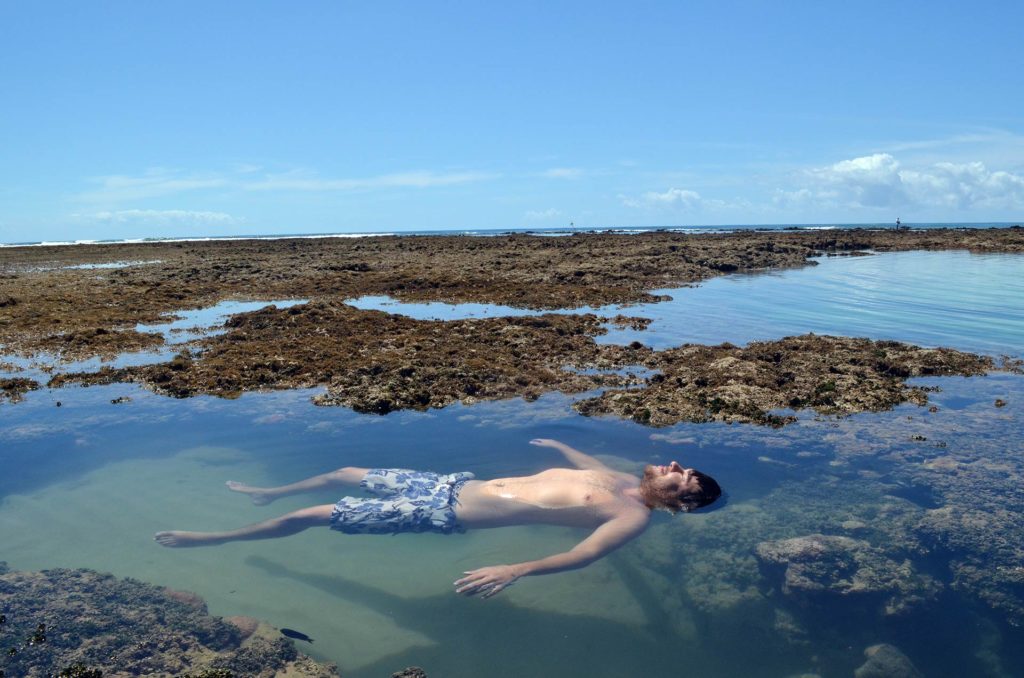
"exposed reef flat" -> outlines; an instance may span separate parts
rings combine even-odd
[[[717,346],[687,345],[649,354],[644,365],[660,372],[647,380],[644,388],[629,390],[607,390],[600,396],[577,403],[577,410],[587,415],[613,413],[646,424],[665,426],[684,421],[748,422],[779,427],[796,420],[793,416],[771,413],[779,409],[812,409],[820,414],[845,415],[868,411],[882,411],[907,401],[922,405],[927,404],[927,388],[906,385],[907,378],[925,376],[975,376],[998,369],[1020,370],[1021,362],[1006,360],[998,364],[990,358],[948,349],[928,349],[897,342],[807,334],[774,341],[752,342],[744,349],[728,344]]]
[[[0,608],[3,612],[0,635],[3,651],[0,661],[0,670],[7,676],[98,675],[208,676],[220,678],[248,676],[265,677],[280,675],[314,678],[328,678],[340,675],[333,665],[321,664],[298,652],[293,644],[265,625],[248,618],[224,619],[209,615],[200,597],[136,581],[79,569],[57,569],[38,572],[9,571],[0,562]]]
[[[97,334],[91,343],[89,333],[99,329],[121,332],[125,351],[149,340],[131,334],[137,324],[164,321],[162,314],[210,306],[223,299],[346,299],[368,294],[411,300],[500,303],[539,310],[655,300],[649,290],[698,282],[726,273],[806,266],[813,254],[873,251],[965,249],[974,252],[1024,252],[1024,228],[1002,229],[943,229],[923,231],[847,230],[799,232],[760,231],[698,235],[664,232],[631,235],[585,234],[559,238],[516,235],[494,237],[436,236],[214,241],[0,248],[0,343],[7,351],[25,354],[61,348],[69,359],[106,354],[112,337]],[[70,268],[84,264],[125,264],[116,268]],[[60,346],[74,332],[77,339]]]
[[[518,235],[503,237],[395,237],[179,243],[0,249],[0,339],[6,352],[70,360],[157,348],[163,344],[162,335],[137,330],[137,323],[168,320],[163,314],[210,305],[227,298],[309,298],[308,303],[235,315],[224,324],[225,333],[185,343],[178,356],[163,364],[56,375],[48,384],[137,382],[175,398],[207,393],[231,398],[246,391],[321,386],[327,390],[315,402],[377,413],[521,396],[530,399],[552,389],[576,394],[597,388],[616,389],[578,404],[584,414],[614,414],[658,427],[684,421],[750,422],[780,426],[793,420],[772,410],[809,408],[831,415],[885,409],[903,401],[926,402],[923,389],[904,386],[905,378],[926,375],[977,375],[1000,367],[990,359],[947,350],[927,350],[896,343],[809,336],[753,343],[748,348],[689,346],[655,352],[637,342],[627,346],[598,345],[604,321],[644,328],[644,318],[554,315],[448,321],[424,321],[350,307],[343,299],[365,294],[386,294],[405,299],[495,302],[538,308],[650,300],[652,288],[691,283],[728,272],[809,265],[812,254],[874,250],[962,248],[983,252],[1024,250],[1024,232],[1013,228],[995,230],[762,232],[696,236],[664,232],[635,235],[592,234],[558,238]],[[71,268],[72,264],[147,261],[117,268]],[[644,378],[620,370],[637,365],[660,372]],[[21,394],[14,385],[5,389],[12,401]]]
[[[884,410],[902,402],[927,403],[926,389],[905,385],[909,377],[932,375],[978,375],[1002,367],[1017,369],[1017,364],[997,365],[991,358],[945,349],[924,349],[895,342],[808,335],[752,344],[747,347],[690,345],[658,352],[635,342],[627,346],[599,345],[593,338],[603,333],[602,319],[592,314],[449,321],[427,321],[355,308],[345,304],[319,301],[282,309],[273,307],[235,316],[227,322],[227,332],[197,341],[194,353],[184,353],[165,363],[56,375],[49,385],[137,382],[163,394],[181,398],[201,394],[234,397],[246,391],[321,386],[327,390],[313,399],[319,405],[344,405],[359,412],[383,414],[394,410],[439,408],[450,404],[517,397],[532,399],[549,390],[578,393],[600,388],[611,389],[576,404],[581,414],[614,414],[658,427],[684,421],[748,422],[782,427],[796,418],[771,413],[777,408],[812,409],[825,415]],[[658,371],[648,377],[628,371],[636,366]]]

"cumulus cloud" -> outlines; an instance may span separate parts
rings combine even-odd
[[[619,196],[625,206],[637,208],[671,208],[679,210],[692,210],[702,205],[704,201],[698,192],[685,189],[671,188],[661,193],[650,191],[639,197]]]
[[[791,191],[777,190],[774,201],[777,205],[786,206],[821,204],[867,208],[886,208],[918,206],[965,210],[974,208],[1019,209],[1024,207],[1024,176],[1004,171],[992,171],[981,162],[958,163],[942,162],[922,167],[905,167],[889,153],[880,153],[841,161],[830,166],[807,171],[804,175],[806,186]]]

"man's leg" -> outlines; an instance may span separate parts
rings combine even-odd
[[[354,467],[345,467],[331,472],[312,477],[292,484],[271,488],[262,488],[249,486],[235,481],[227,481],[226,485],[231,490],[249,495],[253,503],[257,505],[267,504],[281,497],[296,494],[318,490],[335,486],[358,485],[369,469]]]
[[[303,509],[278,517],[235,530],[222,532],[203,532],[173,531],[159,532],[154,535],[154,540],[166,547],[188,547],[214,545],[234,541],[268,539],[289,536],[316,526],[329,526],[334,505],[328,504]]]

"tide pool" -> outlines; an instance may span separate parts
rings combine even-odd
[[[236,400],[163,398],[130,385],[34,391],[21,404],[0,404],[0,557],[16,569],[87,567],[197,592],[218,615],[251,615],[315,638],[301,650],[338,663],[345,676],[370,678],[419,664],[432,676],[675,675],[687,671],[719,676],[849,676],[867,660],[863,651],[882,642],[897,648],[925,675],[1013,676],[1024,673],[1024,637],[1018,625],[1024,597],[1013,567],[1024,533],[1024,376],[998,373],[986,377],[917,380],[942,389],[929,395],[934,411],[907,404],[889,412],[834,419],[799,412],[800,422],[780,430],[712,423],[653,429],[611,418],[587,419],[570,409],[574,398],[552,393],[532,403],[516,400],[376,416],[311,405],[312,390],[246,395]],[[281,484],[345,465],[472,471],[482,478],[528,474],[563,462],[556,453],[526,444],[533,437],[559,438],[628,472],[674,459],[715,475],[729,495],[722,510],[673,517],[658,514],[648,532],[613,555],[580,571],[524,579],[491,601],[455,596],[451,583],[470,568],[530,559],[571,548],[586,532],[552,527],[507,528],[456,535],[348,536],[317,529],[286,539],[182,550],[161,549],[151,539],[158,529],[228,529],[338,497],[321,493],[256,506],[223,486],[229,478],[259,485]],[[823,259],[818,266],[753,276],[730,276],[671,292],[674,301],[614,310],[655,319],[647,332],[613,330],[600,341],[640,341],[659,348],[686,343],[743,343],[810,331],[902,340],[994,354],[1024,355],[1024,257],[923,252]],[[778,572],[764,556],[772,546],[815,535],[838,538],[834,562],[846,568],[844,577]],[[415,314],[415,307],[395,304],[383,310]],[[469,313],[499,313],[502,309],[474,308]]]

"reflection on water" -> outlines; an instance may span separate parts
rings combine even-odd
[[[167,344],[179,344],[208,336],[214,336],[223,332],[220,328],[229,317],[239,314],[253,312],[272,305],[282,309],[305,303],[309,300],[249,301],[226,300],[208,308],[178,311],[174,313],[174,319],[164,323],[148,325],[144,324],[136,324],[136,331],[144,333],[160,333]]]
[[[532,403],[516,400],[378,417],[309,405],[310,391],[247,395],[237,400],[160,398],[130,385],[35,391],[17,406],[0,405],[0,558],[23,570],[80,565],[199,592],[215,615],[253,615],[309,634],[317,643],[302,648],[339,664],[345,676],[379,676],[416,663],[435,676],[676,675],[684,671],[719,676],[853,675],[871,646],[890,644],[926,675],[1024,675],[1024,598],[1020,570],[1024,513],[1024,450],[1019,423],[1024,410],[1024,376],[999,374],[981,378],[919,380],[943,389],[930,397],[937,411],[911,406],[836,420],[801,413],[801,422],[780,430],[710,423],[653,429],[614,419],[586,419],[572,412],[570,397],[552,394]],[[525,579],[488,602],[457,597],[450,586],[463,570],[529,559],[568,549],[583,536],[578,530],[546,527],[511,528],[454,535],[350,536],[317,529],[286,539],[189,550],[164,550],[150,540],[155,530],[229,528],[337,497],[318,493],[257,507],[222,486],[227,479],[275,485],[345,465],[470,470],[482,478],[532,473],[560,461],[553,452],[526,444],[534,436],[567,440],[625,471],[675,459],[714,474],[730,494],[723,510],[685,516],[658,515],[647,533],[617,553],[581,571]],[[889,295],[856,281],[854,268],[870,258],[832,260],[792,275],[824,276],[833,265],[851,278],[837,327],[858,327],[860,306],[890,308],[874,315],[898,329],[903,296],[924,321],[898,331],[961,341],[928,341],[979,350],[997,340],[1009,353],[1024,354],[1020,304],[1004,297],[1006,264],[954,254],[916,270],[904,267],[909,282]],[[804,285],[811,307],[795,312],[789,273],[753,278],[738,296],[757,297],[760,284],[777,289],[750,307],[769,328],[750,337],[771,338],[800,317],[828,319],[839,303],[826,282]],[[927,295],[907,289],[931,265],[967,271],[971,262],[985,262],[972,295],[983,315],[944,324],[961,307],[936,284]],[[659,342],[712,332],[710,319],[689,324],[692,315],[673,311],[656,320]],[[727,299],[740,280],[677,292]],[[1001,303],[1006,324],[989,332],[980,319]],[[744,327],[717,318],[716,327]]]
[[[977,255],[964,252],[902,252],[859,257],[822,258],[818,266],[770,272],[722,276],[692,287],[657,290],[653,293],[673,296],[672,301],[628,306],[587,307],[566,312],[590,312],[608,316],[622,313],[650,318],[654,321],[648,330],[613,329],[600,342],[627,344],[636,339],[658,350],[686,343],[716,344],[726,342],[743,345],[753,340],[778,338],[807,332],[899,340],[926,346],[945,346],[995,355],[1020,353],[1024,340],[1024,258],[1017,255]],[[503,316],[535,315],[541,312],[486,304],[405,303],[381,296],[368,296],[349,302],[356,307],[382,310],[421,319],[446,320]]]

